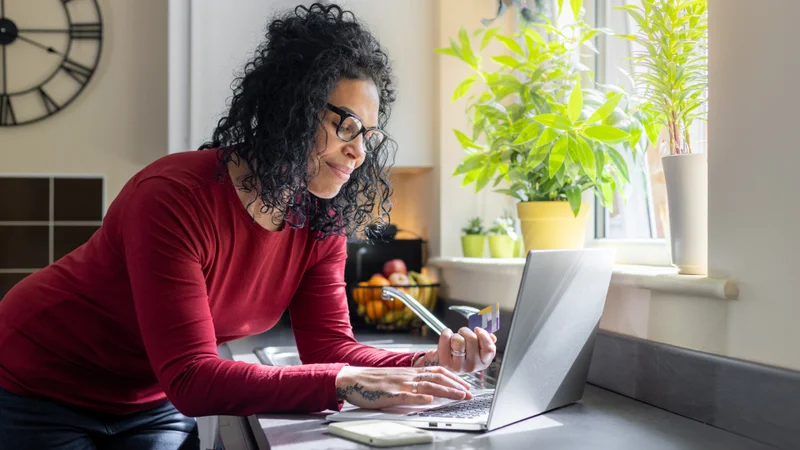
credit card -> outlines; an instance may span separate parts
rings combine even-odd
[[[472,329],[479,327],[485,329],[487,332],[494,333],[498,331],[500,327],[499,303],[495,303],[481,310],[477,313],[473,314],[469,317],[469,328]]]

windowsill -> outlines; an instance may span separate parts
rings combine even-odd
[[[670,293],[733,300],[738,298],[739,292],[738,286],[735,280],[688,275],[678,275],[677,268],[666,266],[615,265],[611,283],[616,286],[632,287]],[[454,269],[469,272],[473,278],[476,272],[486,275],[515,276],[520,277],[525,263],[525,258],[495,259],[491,258],[437,257],[430,260],[429,264],[437,268],[440,272]]]

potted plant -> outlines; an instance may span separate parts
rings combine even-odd
[[[541,15],[533,22],[524,21],[523,29],[511,36],[499,34],[499,27],[479,29],[471,38],[465,29],[460,30],[458,42],[451,40],[451,47],[436,49],[439,53],[455,57],[469,65],[474,71],[456,87],[453,101],[471,92],[466,111],[473,128],[467,131],[453,130],[467,154],[452,175],[464,175],[463,186],[474,183],[476,192],[489,186],[518,200],[517,209],[526,250],[549,248],[573,248],[583,246],[590,205],[581,199],[584,191],[593,191],[606,208],[613,209],[614,193],[628,183],[628,166],[624,154],[634,154],[646,148],[645,130],[649,129],[648,117],[625,91],[615,86],[604,86],[603,90],[586,88],[592,72],[580,60],[581,49],[596,50],[591,39],[603,30],[590,27],[578,16],[574,24],[559,27]],[[509,52],[490,57],[500,68],[485,69],[480,53],[470,41],[481,38],[480,50],[493,40],[499,40]],[[571,1],[573,11],[580,11],[581,1]]]
[[[633,72],[633,77],[658,125],[666,129],[666,137],[661,144],[668,155],[661,158],[666,180],[672,261],[683,274],[707,274],[708,211],[707,180],[707,159],[705,153],[695,153],[689,131],[694,120],[706,120],[705,106],[707,102],[708,68],[706,51],[708,38],[707,0],[642,0],[641,7],[630,5],[621,8],[636,21],[640,29],[638,34],[622,36],[639,44],[642,50],[633,54],[632,62],[639,70]]]
[[[491,258],[511,258],[515,256],[517,237],[514,220],[507,214],[502,217],[496,218],[488,230],[488,239]]]
[[[481,220],[478,216],[470,219],[466,227],[462,228],[463,235],[461,236],[462,250],[464,257],[483,257],[485,245],[485,230]]]

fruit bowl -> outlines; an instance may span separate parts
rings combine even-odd
[[[398,300],[381,300],[383,286],[395,287],[407,293],[430,311],[434,309],[438,296],[440,283],[434,283],[403,285],[371,285],[367,282],[362,282],[350,288],[351,299],[356,305],[357,315],[363,319],[366,323],[380,330],[402,330],[418,328],[422,325],[421,319],[403,303]]]

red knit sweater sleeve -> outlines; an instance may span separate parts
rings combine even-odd
[[[301,360],[304,364],[345,362],[355,366],[364,366],[373,367],[384,366],[409,367],[413,353],[400,353],[383,350],[360,344],[354,338],[349,316],[344,275],[346,257],[346,237],[330,237],[318,246],[327,248],[318,262],[306,272],[289,308],[294,333]]]
[[[188,416],[217,415],[247,415],[259,412],[306,412],[340,408],[335,392],[335,378],[345,364],[337,363],[278,368],[220,359],[217,354],[215,330],[210,311],[203,270],[204,253],[210,246],[207,234],[212,225],[197,212],[193,192],[173,181],[159,178],[150,178],[139,182],[126,199],[126,211],[119,227],[119,235],[132,289],[136,316],[148,359],[163,390],[179,411]],[[314,324],[331,313],[337,317],[335,337],[342,336],[346,310],[337,312],[333,309],[307,315]],[[328,283],[324,264],[316,269],[303,284],[307,293],[316,280]],[[301,339],[306,356],[311,336],[305,334]],[[339,355],[355,343],[344,345],[333,345]],[[299,296],[303,304],[317,296]],[[332,341],[326,340],[324,344],[330,347]]]

